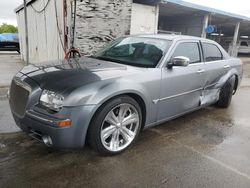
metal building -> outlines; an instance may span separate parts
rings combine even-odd
[[[76,47],[80,50],[82,54],[92,54],[106,44],[118,37],[129,34],[148,33],[165,33],[191,35],[210,38],[220,43],[229,51],[231,55],[237,55],[237,41],[242,35],[247,39],[250,35],[250,18],[194,4],[179,0],[77,0],[76,13],[77,14],[73,14],[74,7],[72,5],[74,0],[29,0],[27,4],[29,36],[29,47],[30,61],[33,63],[63,58],[65,53],[70,48],[70,41],[74,38]],[[20,39],[20,42],[22,58],[25,59],[24,55],[26,51],[25,38],[25,30],[23,4],[16,9]],[[72,25],[75,15],[76,15],[76,32],[72,33]],[[207,26],[213,26],[214,30],[210,35],[206,33]]]
[[[64,51],[64,32],[63,27],[64,23],[63,6],[63,1],[59,0],[53,1],[55,2],[44,0],[28,0],[27,3],[28,28],[29,44],[29,49],[30,61],[34,63],[39,62],[61,58],[63,57]],[[20,45],[21,53],[21,58],[25,60],[26,47],[25,40],[25,24],[23,4],[16,9],[19,34]]]

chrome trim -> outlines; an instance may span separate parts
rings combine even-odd
[[[229,60],[227,59],[223,59],[223,60],[209,61],[206,61],[203,63],[208,64],[219,63]]]
[[[230,68],[230,65],[224,65],[225,70],[226,69]]]
[[[204,65],[204,64],[203,60],[202,62],[195,63],[191,63],[187,66],[195,66],[200,65]]]
[[[159,99],[156,99],[152,101],[155,105],[156,104],[159,102]]]
[[[218,84],[217,82],[206,86],[205,86],[204,90],[208,88],[212,87]]]
[[[34,118],[32,119],[37,120],[47,124],[48,125],[52,126],[53,127],[58,127],[57,124],[58,122],[67,121],[72,121],[69,119],[55,119],[53,120],[42,117],[33,113],[31,112],[33,111],[26,111],[26,115],[30,118]]]
[[[23,88],[29,92],[30,94],[32,90],[30,85],[29,85],[25,82],[20,79],[21,78],[15,77],[14,77],[13,81],[14,79],[15,84]]]
[[[127,103],[121,103],[109,111],[102,123],[100,134],[101,142],[104,147],[109,151],[113,152],[117,152],[121,151],[129,146],[133,141],[137,135],[140,127],[140,118],[139,113],[135,107],[131,104]],[[118,114],[115,113],[118,108],[119,108]]]
[[[166,97],[159,99],[154,99],[153,102],[155,104],[159,102],[160,101],[166,100],[177,97],[188,94],[198,91],[203,90],[203,87],[200,88],[186,92],[174,95],[167,97]]]
[[[201,74],[205,73],[205,70],[204,69],[200,69],[196,72],[199,74]]]
[[[41,121],[44,122],[51,124],[55,124],[55,122],[51,120],[49,120],[47,119],[34,114],[28,111],[26,111],[26,114],[30,117]]]

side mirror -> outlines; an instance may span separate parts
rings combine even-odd
[[[170,62],[168,64],[168,68],[172,68],[174,66],[183,66],[185,67],[189,65],[190,59],[186,57],[182,56],[178,56],[173,58],[172,58]]]

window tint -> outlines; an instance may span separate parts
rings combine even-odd
[[[200,52],[199,48],[198,43],[192,42],[184,42],[186,43],[182,43],[178,45],[173,54],[172,57],[173,58],[178,56],[182,56],[186,57],[190,59],[190,63],[196,63],[201,62]]]
[[[173,41],[152,38],[136,37],[128,37],[126,38],[122,38],[118,39],[115,41],[109,46],[103,50],[97,53],[93,58],[95,58],[108,61],[117,62],[117,63],[129,65],[141,67],[155,67],[161,59],[164,54],[164,52],[168,50],[170,47]]]
[[[242,41],[240,45],[243,46],[248,46],[248,43],[246,41]]]
[[[223,59],[222,54],[218,47],[217,46],[213,44],[203,43],[202,46],[203,46],[204,56],[206,62],[221,60]]]

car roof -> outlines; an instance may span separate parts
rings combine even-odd
[[[134,35],[134,36],[147,38],[154,38],[158,39],[171,40],[193,40],[191,39],[196,40],[202,40],[200,41],[215,43],[213,40],[211,40],[199,37],[184,35],[167,34],[142,34],[138,35]]]

